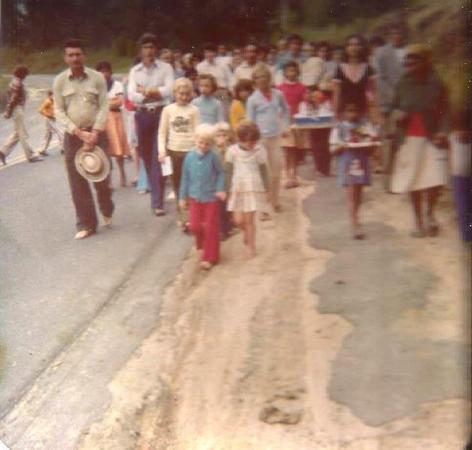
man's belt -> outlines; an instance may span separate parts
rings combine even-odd
[[[136,106],[136,110],[140,112],[156,113],[157,112],[161,111],[163,108],[163,106],[152,106],[154,107],[146,106]]]

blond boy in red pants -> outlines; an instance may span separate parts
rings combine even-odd
[[[208,270],[219,261],[220,231],[220,205],[219,200],[225,201],[226,199],[224,171],[218,156],[213,150],[215,142],[215,127],[209,124],[200,124],[195,131],[195,146],[186,156],[183,167],[180,189],[180,199],[179,206],[183,209],[189,207],[190,225],[190,231],[195,234],[197,249],[202,250],[201,269]]]

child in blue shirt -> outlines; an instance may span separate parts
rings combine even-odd
[[[180,200],[179,205],[182,210],[189,206],[190,223],[188,228],[195,234],[197,249],[203,250],[202,259],[200,264],[202,269],[208,270],[219,261],[220,229],[220,201],[226,200],[224,171],[218,155],[212,149],[215,142],[215,131],[214,126],[207,124],[200,124],[195,131],[195,148],[189,151],[184,161],[182,177],[180,188]]]
[[[198,89],[201,95],[193,100],[192,104],[198,108],[200,113],[200,122],[202,123],[215,124],[224,121],[224,116],[223,107],[220,101],[214,95],[217,89],[217,84],[213,75],[209,74],[201,74],[198,78]]]

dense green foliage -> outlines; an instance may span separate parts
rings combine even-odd
[[[240,43],[248,38],[261,39],[265,38],[270,30],[277,28],[278,6],[273,0],[212,0],[205,2],[198,0],[66,0],[21,0],[12,3],[16,6],[11,6],[11,1],[2,2],[3,14],[4,43],[28,49],[45,49],[60,45],[65,38],[72,36],[80,36],[86,44],[92,47],[115,46],[120,53],[127,54],[134,52],[134,41],[143,31],[151,31],[156,33],[165,45],[190,47],[209,40],[224,41],[230,44]]]

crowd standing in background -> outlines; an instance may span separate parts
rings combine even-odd
[[[471,180],[463,166],[470,167],[470,135],[465,125],[469,116],[467,111],[455,111],[452,136],[446,88],[434,69],[431,52],[426,45],[407,45],[407,30],[403,25],[393,24],[385,37],[356,34],[348,37],[342,46],[326,42],[308,43],[296,34],[279,40],[276,45],[261,45],[251,42],[231,50],[224,44],[204,44],[201,54],[168,48],[159,49],[157,36],[145,33],[139,41],[140,53],[122,84],[113,78],[110,62],[102,61],[93,71],[85,66],[81,41],[71,40],[65,44],[65,60],[70,68],[55,78],[53,98],[49,96],[40,111],[46,119],[47,133],[40,153],[46,156],[52,133],[57,135],[64,149],[72,196],[77,216],[77,240],[95,234],[98,224],[89,184],[76,172],[73,159],[78,151],[92,151],[97,144],[114,157],[119,170],[121,186],[126,186],[125,160],[134,157],[137,163],[134,183],[140,192],[150,192],[151,212],[157,216],[166,215],[166,166],[171,165],[171,183],[179,212],[178,223],[184,231],[196,234],[197,247],[203,250],[202,267],[208,269],[219,260],[219,240],[228,238],[236,227],[241,228],[248,258],[254,256],[256,219],[275,220],[274,213],[282,212],[280,187],[295,188],[299,185],[297,169],[307,153],[312,153],[318,177],[329,177],[335,165],[340,185],[345,186],[353,239],[365,239],[359,214],[364,186],[371,185],[372,172],[383,173],[385,191],[392,193],[410,192],[415,222],[411,235],[418,238],[437,235],[439,230],[435,209],[441,189],[447,182],[449,153],[453,159],[454,190],[463,237],[470,240],[470,210],[466,200]],[[4,164],[15,143],[20,141],[29,162],[41,160],[29,146],[23,115],[26,98],[23,82],[29,71],[22,66],[15,70],[5,117],[14,117],[15,132],[0,150],[0,159]],[[108,179],[95,183],[99,206],[106,224],[110,224],[113,211],[110,183]],[[325,117],[332,116],[331,126],[314,128],[293,126],[298,117]],[[58,121],[65,130],[64,138],[57,126]],[[127,127],[123,118],[123,109],[129,118]]]

